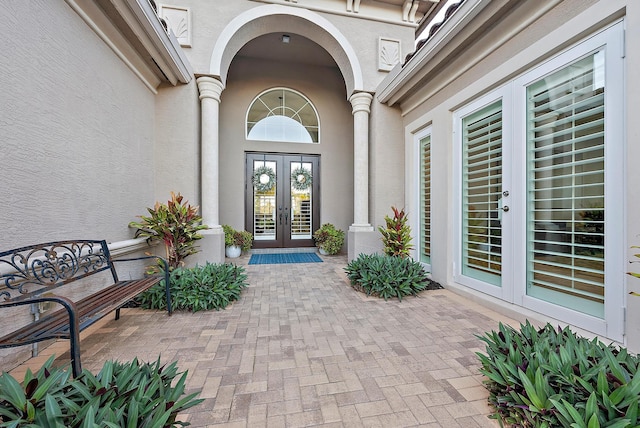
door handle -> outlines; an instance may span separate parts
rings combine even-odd
[[[288,208],[285,208],[285,214],[284,212],[285,220],[285,225],[288,225],[289,223],[288,219],[289,215]]]
[[[283,215],[281,212],[279,215],[279,225],[282,225],[282,219]]]

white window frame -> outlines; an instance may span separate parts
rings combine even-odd
[[[288,87],[275,87],[264,90],[260,93],[252,100],[247,109],[245,115],[244,127],[245,139],[249,141],[261,141],[278,142],[300,144],[320,144],[321,140],[321,130],[320,117],[317,109],[313,102],[305,95],[299,91]],[[305,141],[289,140],[284,140],[278,139],[272,140],[268,139],[266,140],[250,138],[250,132],[248,129],[249,115],[254,104],[264,95],[274,91],[292,92],[305,100],[312,109],[315,115],[317,122],[317,141],[313,141],[313,139],[309,142]],[[285,115],[274,115],[274,117],[281,116],[298,122],[302,127],[306,128],[305,125],[290,117]],[[272,116],[268,116],[255,123],[254,126],[263,120]],[[266,107],[271,108],[271,105]]]
[[[581,327],[615,340],[622,341],[624,333],[624,315],[626,296],[624,288],[626,267],[625,263],[626,251],[624,228],[625,163],[624,102],[624,22],[618,22],[584,40],[548,61],[522,75],[513,82],[514,92],[514,137],[523,143],[515,146],[514,161],[522,170],[526,170],[526,90],[529,85],[600,49],[604,49],[605,55],[605,182],[605,308],[604,319],[592,316],[531,297],[526,295],[526,218],[522,218],[518,229],[520,247],[516,249],[519,259],[516,268],[516,278],[523,278],[515,282],[514,303]],[[524,190],[516,196],[522,209],[526,209],[526,178],[523,173],[515,185]],[[623,142],[616,145],[613,141]]]
[[[512,301],[512,287],[504,285],[512,283],[512,250],[512,224],[511,220],[515,214],[512,209],[501,215],[502,233],[502,263],[501,278],[502,286],[495,286],[462,274],[463,261],[462,234],[463,225],[462,210],[463,184],[462,177],[463,171],[462,158],[463,154],[462,125],[464,118],[498,101],[502,102],[503,125],[502,130],[503,139],[502,146],[502,191],[509,190],[507,186],[511,179],[511,164],[503,160],[510,158],[512,128],[510,120],[505,120],[506,114],[510,114],[512,98],[509,87],[505,86],[486,94],[454,112],[453,119],[454,150],[453,154],[455,162],[453,184],[456,194],[453,217],[455,226],[454,241],[455,260],[454,264],[453,277],[456,282],[495,297],[508,301]],[[509,205],[508,199],[502,198],[502,206]]]

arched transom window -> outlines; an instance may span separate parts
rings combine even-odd
[[[247,114],[247,139],[254,140],[306,143],[319,143],[319,118],[315,108],[308,98],[296,91],[285,88],[275,88],[266,91],[257,96],[249,108]]]

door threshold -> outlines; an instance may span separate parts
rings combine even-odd
[[[294,248],[259,248],[251,249],[251,254],[266,254],[287,253],[303,253],[316,252],[318,251],[317,247],[298,247]]]

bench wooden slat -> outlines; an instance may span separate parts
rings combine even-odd
[[[77,314],[81,332],[105,315],[120,307],[137,295],[161,281],[162,277],[149,277],[140,280],[128,281],[122,281],[101,290],[76,302]],[[66,309],[60,309],[1,338],[0,339],[0,348],[9,346],[13,346],[17,343],[24,345],[44,340],[58,338],[69,339],[69,318]]]

